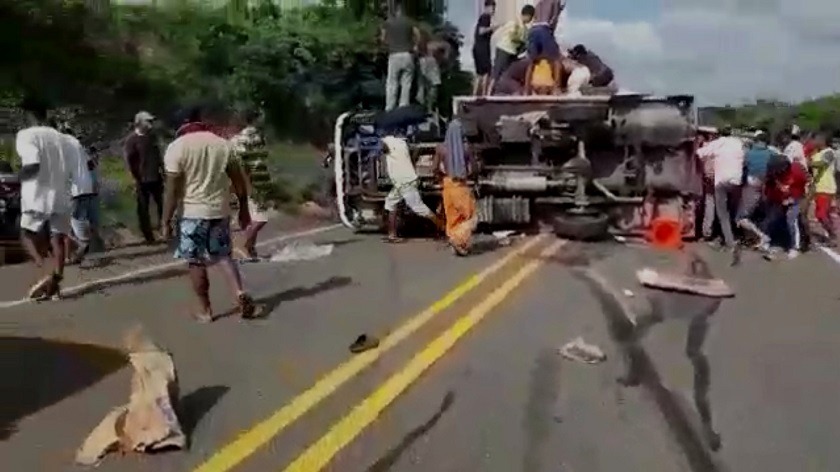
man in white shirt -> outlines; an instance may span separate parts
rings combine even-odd
[[[164,158],[166,177],[162,228],[165,239],[170,239],[172,229],[170,225],[177,207],[182,204],[182,216],[178,225],[179,231],[175,257],[187,261],[194,292],[200,304],[199,311],[192,314],[200,323],[212,322],[214,318],[209,296],[209,282],[207,265],[218,263],[238,301],[241,318],[254,319],[256,308],[253,299],[244,289],[238,265],[231,257],[232,241],[230,230],[230,187],[232,183],[239,202],[239,223],[241,228],[247,228],[250,222],[247,189],[242,170],[229,142],[211,132],[209,126],[201,121],[201,110],[196,108],[188,111],[185,123],[176,133],[177,138],[167,148]]]
[[[67,255],[71,264],[81,263],[89,250],[91,242],[98,237],[97,231],[99,219],[98,185],[95,173],[96,169],[96,164],[79,141],[71,134],[71,130],[65,126],[61,130],[67,155],[72,155],[76,166],[74,173],[76,177],[71,183],[72,210],[71,217],[72,237],[66,238]],[[70,250],[71,242],[75,242],[78,247],[71,257]]]
[[[418,189],[418,178],[410,154],[407,142],[403,139],[395,136],[387,136],[382,139],[383,152],[385,156],[387,174],[393,186],[385,200],[385,209],[388,219],[388,235],[385,240],[391,243],[397,243],[402,241],[397,235],[398,216],[397,207],[402,200],[416,214],[432,221],[438,229],[442,229],[442,222],[428,207],[423,201]]]
[[[39,100],[27,98],[22,105],[27,114],[30,126],[18,132],[16,138],[16,151],[21,160],[20,178],[21,182],[21,224],[23,246],[37,266],[45,269],[45,273],[31,288],[28,293],[29,298],[46,299],[57,297],[60,292],[60,283],[63,277],[65,257],[65,238],[71,230],[70,184],[74,177],[76,166],[73,153],[66,153],[62,134],[47,124],[47,105]],[[53,263],[51,267],[44,265],[51,248]]]
[[[807,169],[808,165],[803,145],[800,138],[800,130],[797,126],[793,126],[791,133],[791,141],[788,143],[783,152],[791,162],[797,162],[802,165]]]
[[[724,246],[730,249],[734,248],[735,241],[732,229],[732,223],[729,210],[730,199],[734,191],[741,186],[743,178],[744,157],[745,153],[743,143],[739,138],[732,136],[731,128],[725,127],[720,130],[720,137],[706,145],[697,152],[699,158],[704,161],[712,159],[714,176],[714,198],[716,211],[724,241]]]

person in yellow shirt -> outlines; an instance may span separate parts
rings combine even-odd
[[[535,10],[534,5],[525,5],[522,9],[519,19],[510,21],[502,26],[498,31],[499,39],[496,48],[491,81],[489,89],[492,95],[495,83],[517,58],[524,49],[527,31],[533,21]]]
[[[835,172],[836,158],[834,150],[827,146],[827,139],[823,134],[814,139],[816,151],[811,160],[811,164],[813,179],[812,187],[815,217],[825,231],[828,239],[833,244],[836,240],[836,233],[832,216],[832,207],[837,191]]]

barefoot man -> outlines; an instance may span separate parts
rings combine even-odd
[[[475,200],[472,189],[468,186],[467,179],[471,170],[460,120],[454,119],[449,124],[443,145],[438,146],[433,167],[437,171],[443,174],[442,182],[443,190],[442,194],[446,224],[446,234],[455,254],[462,257],[469,253],[472,235],[477,223],[476,216]]]
[[[213,322],[213,313],[210,302],[207,264],[219,263],[238,303],[242,319],[255,318],[255,307],[252,298],[245,292],[238,266],[231,257],[232,246],[229,217],[230,205],[228,200],[231,182],[235,188],[239,206],[239,227],[247,228],[250,222],[247,188],[243,173],[228,141],[209,131],[209,127],[202,121],[200,109],[196,108],[188,111],[185,124],[178,129],[175,140],[167,148],[164,159],[166,178],[163,222],[162,226],[165,239],[170,239],[172,229],[170,223],[180,202],[183,207],[175,256],[188,262],[192,287],[200,305],[194,317],[201,322]]]

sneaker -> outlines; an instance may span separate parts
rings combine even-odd
[[[791,260],[796,258],[799,257],[800,253],[800,251],[793,249],[795,250],[790,250],[787,255],[789,260],[790,258]]]

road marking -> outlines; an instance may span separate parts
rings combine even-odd
[[[839,264],[840,264],[840,256],[837,252],[830,248],[823,246],[819,246],[819,248],[835,262]]]
[[[311,387],[278,410],[269,417],[242,434],[232,442],[222,448],[203,464],[196,468],[193,472],[225,472],[235,467],[295,421],[383,355],[422,327],[435,316],[453,304],[484,281],[543,240],[545,235],[539,235],[508,254],[479,273],[471,276],[426,309],[409,319],[381,341],[379,348],[355,356],[338,366],[319,380]]]
[[[545,260],[536,260],[530,262],[457,321],[442,334],[431,342],[410,361],[403,369],[392,376],[341,420],[334,424],[326,434],[313,444],[287,467],[283,472],[317,472],[326,467],[336,454],[353,440],[369,425],[401,394],[431,366],[448,352],[459,340],[480,322],[543,264]],[[550,258],[566,241],[557,241],[541,252],[541,259]]]
[[[127,272],[116,276],[93,280],[74,286],[62,289],[62,294],[70,296],[83,291],[94,289],[99,286],[128,281],[138,277],[164,271],[182,266],[184,265],[183,261],[174,261],[172,262],[145,267]],[[257,244],[258,248],[291,239],[313,235],[344,227],[338,223],[333,225],[325,226],[299,232],[280,235],[263,241]],[[0,302],[0,309],[9,308],[35,302],[33,300],[26,298],[13,301]]]

